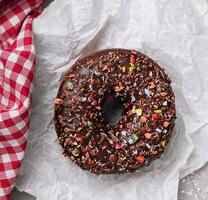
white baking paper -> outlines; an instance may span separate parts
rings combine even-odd
[[[38,18],[34,20],[33,27],[37,57],[36,72],[35,76],[31,120],[31,126],[25,160],[17,184],[18,189],[25,191],[37,197],[37,200],[110,200],[116,199],[123,200],[177,200],[179,179],[204,165],[208,160],[207,150],[208,146],[208,38],[208,5],[206,0],[75,0],[54,0]],[[61,154],[62,150],[58,143],[53,123],[53,99],[56,95],[58,89],[60,76],[78,57],[96,50],[114,47],[136,49],[145,53],[158,62],[169,74],[173,81],[172,85],[176,95],[177,117],[176,126],[169,147],[162,157],[154,162],[152,166],[142,174],[115,175],[95,176],[79,168]]]

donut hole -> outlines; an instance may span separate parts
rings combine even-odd
[[[123,101],[121,96],[116,96],[115,94],[111,93],[110,94],[106,94],[104,98],[103,103],[102,110],[103,116],[105,123],[110,124],[114,124],[118,123],[121,118],[122,118],[123,108]]]

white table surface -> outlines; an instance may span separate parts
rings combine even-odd
[[[199,170],[191,174],[180,181],[179,185],[178,196],[178,200],[208,200],[208,162],[205,166]],[[14,187],[10,200],[36,200],[36,198],[24,192],[20,192],[15,188]],[[53,0],[46,0],[45,3],[45,7],[49,5]]]

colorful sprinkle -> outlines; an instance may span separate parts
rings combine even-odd
[[[95,100],[93,100],[91,104],[91,105],[96,106],[98,105],[97,101]]]
[[[121,70],[124,74],[126,71],[126,67],[123,66],[122,68],[121,66]]]
[[[131,102],[135,102],[136,98],[132,95],[131,96]]]
[[[162,110],[158,109],[159,110],[154,110],[154,112],[158,114],[162,113]]]
[[[158,86],[157,91],[159,94],[162,90],[162,88],[160,87],[159,88]]]
[[[94,114],[90,112],[89,115],[90,115],[90,119],[92,119],[94,115]]]
[[[127,145],[127,141],[125,140],[122,141],[122,146],[126,146]]]
[[[147,118],[143,116],[140,117],[140,122],[143,123],[145,123],[147,120]]]
[[[115,92],[119,92],[125,88],[122,86],[115,86],[114,89]]]
[[[166,140],[165,140],[161,142],[161,144],[164,148],[166,145]]]
[[[169,125],[169,122],[165,121],[163,124],[163,125],[166,129]]]
[[[89,152],[87,150],[84,154],[84,155],[87,159],[89,156]]]
[[[78,157],[80,153],[80,149],[76,148],[74,148],[71,152],[73,156]]]
[[[134,117],[132,121],[134,124],[132,124],[132,127],[137,127],[136,123],[138,119],[137,117]]]
[[[84,102],[88,99],[85,97],[84,97],[80,100],[83,102]]]
[[[78,127],[77,131],[80,132],[82,129],[82,127]]]
[[[140,108],[136,109],[135,110],[135,114],[136,112],[137,116],[141,116],[142,114],[142,109]]]
[[[88,121],[87,122],[87,127],[90,129],[92,129],[92,122]]]
[[[166,134],[168,132],[167,129],[165,129],[162,131]]]
[[[66,137],[65,144],[68,145],[72,144],[73,140],[73,138],[69,137],[67,139]]]
[[[132,115],[133,111],[134,110],[129,110],[127,114],[128,116]]]
[[[113,140],[109,140],[109,143],[112,144],[113,144]]]
[[[104,71],[108,70],[108,66],[106,64],[102,69],[102,71]]]
[[[58,98],[57,98],[53,100],[53,102],[55,105],[59,105],[63,104],[64,101],[62,99]]]
[[[100,72],[96,71],[95,72],[94,71],[95,75],[99,77],[101,74]]]
[[[155,113],[155,114],[152,115],[152,119],[157,121],[159,119],[159,115]]]
[[[132,72],[136,69],[135,68],[134,64],[130,63],[130,66],[129,71]]]
[[[141,155],[138,155],[136,158],[136,160],[140,163],[144,163],[145,159],[145,157]]]
[[[152,147],[147,143],[145,143],[146,147],[149,149]]]
[[[165,100],[162,105],[165,106],[169,105],[168,104],[167,100],[166,102]]]
[[[132,139],[134,143],[139,139],[139,136],[137,134],[133,133],[131,136],[131,140]]]
[[[66,127],[63,129],[65,130],[63,131],[67,133],[71,131],[71,129]]]
[[[158,153],[157,149],[156,151],[154,147],[150,149],[150,151],[152,155],[156,155]]]
[[[76,141],[81,142],[83,142],[83,136],[79,135],[78,135],[75,137]]]
[[[89,89],[92,90],[93,90],[92,86],[93,85],[89,84]]]
[[[167,95],[169,93],[163,92],[161,92],[160,95],[161,96],[163,97]]]
[[[156,131],[159,133],[163,132],[162,131],[161,129],[157,128],[156,127]]]
[[[121,144],[116,143],[115,148],[116,149],[120,149],[121,148]]]
[[[96,106],[97,111],[98,110],[101,110],[101,106]]]
[[[132,114],[133,113],[137,112],[135,111],[135,109],[136,111],[135,106],[133,106],[132,110]]]
[[[150,97],[151,93],[151,91],[149,89],[145,88],[144,91],[147,96]]]
[[[135,58],[134,55],[131,55],[130,58],[130,63],[135,64],[136,60],[135,62]]]
[[[134,156],[138,154],[138,150],[134,150],[133,152],[132,150],[132,156]]]
[[[92,149],[92,151],[91,149],[89,153],[93,156],[97,155],[96,154],[96,150],[94,149]]]
[[[131,137],[128,141],[129,144],[134,144],[134,142]]]
[[[154,83],[152,81],[150,84],[150,89],[154,89],[156,87]]]
[[[152,137],[152,133],[145,133],[144,135],[146,139],[150,139]]]
[[[71,81],[67,81],[66,86],[67,89],[69,90],[73,90],[74,89],[74,85]]]
[[[121,134],[122,136],[126,136],[127,132],[125,131],[121,131]]]
[[[112,101],[114,100],[114,96],[113,95],[109,95],[108,97],[107,95],[107,100]]]
[[[78,145],[77,141],[73,141],[72,144],[73,146],[77,146]]]

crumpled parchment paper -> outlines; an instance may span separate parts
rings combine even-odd
[[[34,85],[31,126],[26,154],[21,173],[17,183],[17,189],[25,191],[37,197],[37,200],[84,200],[110,200],[114,199],[127,200],[176,200],[178,188],[179,179],[204,165],[208,160],[207,152],[208,146],[208,67],[208,5],[206,0],[177,0],[173,1],[167,0],[78,0],[54,0],[33,23],[33,27],[37,56],[36,72]],[[79,168],[61,154],[62,150],[58,143],[53,124],[53,99],[56,95],[58,88],[60,75],[79,57],[87,53],[101,49],[114,47],[136,49],[146,53],[164,67],[172,79],[172,85],[176,95],[177,117],[176,126],[169,147],[160,159],[156,160],[148,170],[142,174],[113,175],[95,176]]]

